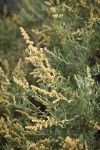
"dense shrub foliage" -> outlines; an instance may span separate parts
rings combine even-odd
[[[1,34],[0,39],[0,110],[0,149],[3,150],[99,150],[100,146],[99,144],[100,140],[100,115],[99,117],[100,109],[100,4],[99,0],[65,0],[35,1],[25,0],[25,3],[20,5],[20,13],[10,16],[6,16],[0,19],[0,30]],[[21,36],[19,33],[19,26],[20,28]],[[24,42],[22,39],[23,36]]]

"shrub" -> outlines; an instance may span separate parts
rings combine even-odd
[[[18,149],[22,150],[55,149],[82,150],[99,149],[99,139],[97,137],[100,130],[99,119],[99,113],[100,85],[98,77],[100,73],[100,66],[97,55],[99,52],[99,36],[98,32],[99,15],[95,16],[94,12],[91,8],[93,3],[83,3],[83,1],[73,3],[72,1],[68,1],[68,5],[65,3],[61,3],[58,1],[50,2],[52,3],[46,2],[50,6],[50,10],[54,19],[51,16],[52,25],[48,22],[49,25],[43,27],[43,31],[33,30],[37,37],[38,42],[33,42],[22,26],[20,29],[27,46],[26,51],[26,55],[25,61],[32,65],[30,70],[28,67],[28,72],[31,79],[30,82],[24,69],[22,60],[20,59],[17,65],[11,73],[9,73],[9,66],[6,60],[3,64],[0,70],[0,98],[0,113],[1,119],[0,130],[1,142],[0,148],[3,149],[13,150]],[[84,24],[81,25],[78,21],[83,14],[85,8],[89,12],[83,19]],[[91,59],[95,59],[95,62],[92,63]],[[82,5],[83,10],[78,6]],[[93,8],[98,10],[98,6]],[[75,15],[80,12],[79,16]],[[99,1],[95,2],[99,5]],[[74,6],[76,10],[73,10]]]

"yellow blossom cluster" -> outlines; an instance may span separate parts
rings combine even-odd
[[[59,140],[61,144],[62,140],[61,142],[62,138],[60,137],[57,138],[55,139],[56,138],[49,139],[51,138],[46,138],[42,140],[40,140],[36,143],[32,143],[29,147],[29,150],[32,148],[34,148],[34,150],[39,150],[37,149],[42,150],[53,150],[53,148],[54,147],[50,146],[51,145],[46,143],[53,142],[59,142]],[[45,146],[43,145],[47,144],[47,146]]]
[[[17,129],[18,129],[18,125],[20,128],[21,126],[17,124],[19,123],[15,124],[13,125],[15,126],[13,126],[11,121],[9,117],[6,118],[6,122],[5,119],[2,117],[1,116],[0,123],[0,134],[3,134],[5,138],[8,138],[6,139],[10,140],[14,142],[18,142],[21,147],[22,145],[22,140],[21,142],[22,138],[25,139],[24,135],[22,133],[22,135],[19,139],[19,135],[18,137],[17,135],[13,129],[13,127]]]
[[[51,6],[51,2],[45,1],[44,2],[45,4],[49,6]]]
[[[83,31],[83,29],[79,29],[79,28],[74,32],[72,32],[73,37],[74,36],[78,36],[77,35],[79,36],[82,35]]]
[[[85,8],[89,9],[89,7],[86,3],[86,0],[80,0],[81,7],[82,6]]]
[[[26,79],[23,77],[23,79],[17,79],[17,78],[13,76],[13,78],[14,82],[23,87],[24,88],[29,88],[29,85]]]
[[[4,72],[0,66],[0,103],[1,107],[4,103],[4,105],[8,105],[9,103],[9,96],[10,94],[7,89],[9,89],[7,87],[11,84],[10,81],[4,73]]]
[[[15,76],[17,78],[21,78],[25,75],[23,70],[22,69],[22,59],[19,59],[19,60],[12,73],[14,77]]]
[[[50,11],[53,13],[56,13],[56,7],[50,7]]]
[[[45,95],[47,95],[52,98],[55,98],[55,100],[53,100],[53,104],[54,104],[60,101],[60,100],[64,100],[68,103],[71,103],[73,101],[68,99],[67,98],[60,93],[59,93],[55,90],[53,90],[50,92],[44,89],[42,89],[33,85],[31,85],[32,90],[35,91],[42,93]]]
[[[54,14],[53,17],[55,19],[64,17],[63,16],[63,14]]]
[[[73,7],[68,6],[65,2],[62,3],[62,7],[64,10],[64,8],[68,10],[69,12],[73,12],[75,11],[71,8]]]
[[[25,28],[20,27],[21,32],[24,39],[26,43],[26,44],[31,45],[33,45],[33,43],[34,42],[30,41],[30,38],[24,29]]]
[[[36,124],[33,126],[26,126],[25,128],[29,130],[30,130],[34,131],[32,132],[35,133],[40,130],[43,130],[41,129],[46,128],[54,126],[60,126],[62,129],[64,127],[65,123],[69,122],[71,120],[67,120],[67,119],[59,121],[54,119],[53,117],[49,117],[48,115],[47,120],[42,120],[37,118],[33,118],[32,121],[32,122]]]
[[[69,150],[75,150],[77,147],[77,145],[79,141],[77,139],[73,139],[68,136],[67,136],[65,140],[63,148],[67,149],[66,148]]]
[[[9,79],[5,76],[4,72],[0,66],[0,85],[9,85],[10,83]]]
[[[59,14],[57,11],[59,9],[55,6],[56,7],[52,6],[50,8],[50,12],[52,13],[52,17],[55,19],[61,18],[65,15],[62,13]],[[58,3],[59,5],[59,2]],[[52,5],[52,4],[51,3],[51,5]]]
[[[34,78],[38,78],[37,82],[42,82],[40,81],[45,82],[54,82],[56,74],[56,71],[50,67],[50,65],[47,58],[46,57],[42,48],[38,49],[38,48],[33,46],[33,42],[29,40],[31,39],[29,37],[25,30],[21,27],[20,29],[23,36],[26,42],[26,43],[28,46],[29,53],[29,57],[26,58],[26,60],[32,63],[36,68],[35,67],[34,72],[30,73],[34,75]]]
[[[71,150],[84,150],[82,149],[87,150],[88,150],[88,147],[86,142],[84,143],[80,143],[80,141],[78,139],[72,138],[68,136],[67,136],[64,141],[64,145],[63,146],[64,150],[66,149]]]
[[[95,8],[94,10],[93,5],[91,9],[90,7],[90,16],[89,20],[92,24],[91,25],[95,23],[96,21],[100,21],[100,8],[97,14],[95,14]]]
[[[46,148],[45,147],[43,144],[33,143],[29,146],[28,150],[34,150],[32,149],[37,150],[50,150]]]
[[[48,126],[52,127],[54,124],[56,127],[58,122],[52,117],[48,117],[48,120],[46,120],[34,119],[31,121],[37,124],[33,126],[26,126],[25,128],[33,131],[34,132],[39,131],[37,130],[42,130],[43,128],[47,128]]]

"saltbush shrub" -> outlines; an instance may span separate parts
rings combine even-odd
[[[74,2],[71,0],[61,2],[57,0],[55,1],[45,1],[48,12],[48,21],[43,23],[43,27],[32,29],[32,33],[34,33],[34,43],[24,28],[20,26],[21,33],[26,44],[25,57],[25,64],[21,58],[15,67],[11,69],[7,60],[1,61],[0,76],[0,149],[5,150],[57,150],[55,149],[64,150],[92,150],[96,149],[99,150],[100,132],[99,112],[100,108],[100,77],[99,79],[100,71],[100,53],[99,49],[100,45],[99,38],[100,40],[100,29],[99,31],[100,18],[99,1],[75,0]]]

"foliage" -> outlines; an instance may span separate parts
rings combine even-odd
[[[99,57],[100,53],[99,49],[100,45],[99,41],[100,37],[99,31],[100,18],[99,1],[95,0],[95,2],[84,0],[74,1],[70,0],[60,2],[59,0],[54,1],[46,1],[45,5],[48,15],[48,19],[46,23],[44,19],[42,28],[35,25],[31,32],[35,34],[33,38],[34,42],[31,39],[32,34],[26,32],[23,27],[20,27],[21,32],[26,44],[26,53],[25,60],[20,59],[14,69],[10,67],[7,60],[1,61],[0,76],[0,144],[1,142],[0,149],[7,150],[32,150],[45,149],[49,150],[53,149],[70,150],[92,150],[96,149],[99,150],[100,130],[99,114],[100,110],[100,77],[99,79],[100,71],[100,59]],[[16,29],[12,28],[8,31],[12,38],[12,44],[14,42],[13,38],[14,34],[10,31],[16,31]],[[7,42],[10,44],[9,39],[5,40],[2,39],[2,46]],[[21,40],[16,43],[20,46]],[[16,45],[11,45],[16,50]],[[30,10],[34,14],[31,5]],[[30,4],[26,1],[27,6]],[[88,12],[84,15],[83,15],[85,11]],[[96,10],[99,13],[95,13]],[[26,13],[25,16],[27,18]]]

